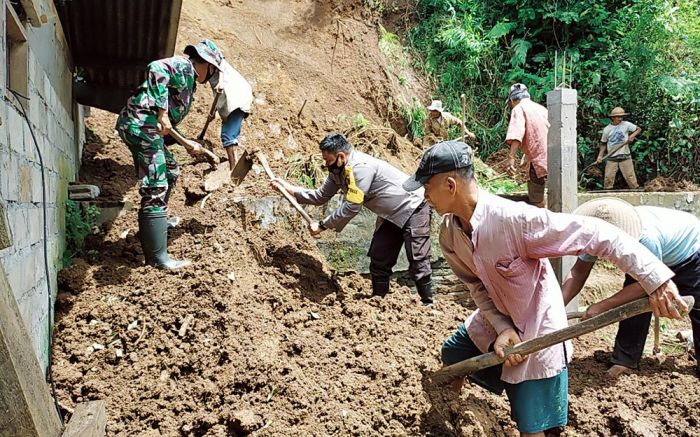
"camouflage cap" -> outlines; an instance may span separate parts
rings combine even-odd
[[[223,55],[215,44],[210,39],[205,39],[195,45],[187,45],[183,53],[191,57],[194,52],[207,62],[213,65],[218,69],[221,70],[221,63],[223,59]]]

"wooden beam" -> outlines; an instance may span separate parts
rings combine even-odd
[[[104,401],[98,400],[78,404],[61,437],[104,437],[106,430],[106,423],[107,421]]]
[[[7,280],[3,266],[0,263],[0,435],[5,436],[42,437],[55,437],[60,435],[61,423],[51,397],[40,365],[37,359],[17,306],[15,298]]]

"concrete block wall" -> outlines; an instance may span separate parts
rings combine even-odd
[[[0,107],[0,200],[4,205],[13,240],[11,246],[0,251],[0,260],[5,270],[35,352],[44,369],[48,362],[48,283],[51,287],[53,304],[57,288],[57,272],[60,267],[64,245],[65,223],[65,205],[68,183],[75,180],[79,165],[79,158],[84,138],[81,107],[72,101],[72,67],[60,24],[54,17],[39,28],[25,26],[28,42],[28,100],[22,100],[30,123],[22,117],[17,101],[5,87],[7,73],[5,63],[0,68],[0,83],[2,87]],[[42,190],[42,166],[32,136],[32,129],[43,159],[47,216],[47,243],[50,270],[47,277],[44,261],[44,228]],[[3,33],[7,19],[3,1],[1,16]],[[0,46],[1,56],[6,56],[6,43],[3,37]],[[45,0],[43,7],[53,8],[53,2]]]

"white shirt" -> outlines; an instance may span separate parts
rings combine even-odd
[[[217,110],[224,121],[232,112],[239,108],[246,113],[250,113],[253,100],[252,87],[248,81],[223,58],[220,66],[222,70],[213,75],[210,82],[213,91],[220,81],[224,92],[217,103]]]

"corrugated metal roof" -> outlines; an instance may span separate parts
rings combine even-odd
[[[142,81],[146,65],[153,60],[173,55],[175,45],[182,0],[54,0],[77,71],[87,84],[96,88],[125,88],[132,89]]]

